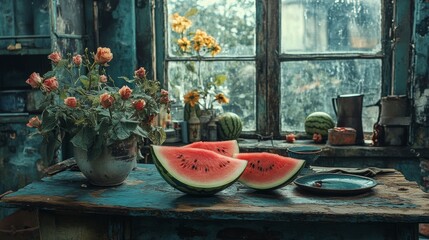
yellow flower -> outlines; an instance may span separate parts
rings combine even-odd
[[[192,40],[194,43],[193,47],[195,50],[196,51],[200,51],[203,46],[206,46],[205,41],[205,40],[207,37],[208,36],[206,32],[202,31],[199,29],[197,29],[195,34]]]
[[[194,107],[197,103],[198,105],[199,100],[199,96],[200,97],[198,92],[199,91],[193,90],[189,92],[184,96],[184,100],[186,104],[190,104],[191,107]]]
[[[221,48],[220,45],[216,44],[212,49],[211,51],[211,55],[214,57],[216,55],[221,52]]]
[[[185,17],[181,16],[177,13],[174,13],[172,16],[172,30],[178,33],[182,33],[186,31],[187,29],[191,27],[192,23],[190,20]]]
[[[216,45],[216,41],[212,36],[208,35],[204,38],[204,41],[205,45],[209,48],[214,47],[212,46]]]
[[[189,50],[191,45],[191,42],[185,37],[182,38],[177,40],[178,45],[183,52],[185,52]]]
[[[219,105],[220,104],[224,103],[227,104],[229,103],[229,99],[222,93],[220,93],[215,96],[215,100],[218,101]]]

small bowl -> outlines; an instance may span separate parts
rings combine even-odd
[[[293,158],[302,159],[306,161],[305,163],[305,167],[308,167],[313,164],[315,160],[319,157],[322,150],[320,147],[310,146],[298,146],[296,147],[291,147],[287,148],[287,152],[289,157]]]

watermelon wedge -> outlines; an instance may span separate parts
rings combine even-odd
[[[196,195],[212,195],[226,188],[235,182],[240,176],[246,168],[247,161],[221,155],[209,150],[203,149],[166,146],[158,146],[152,145],[151,150],[155,165],[163,178],[173,187],[185,193]]]
[[[278,155],[272,153],[262,152],[260,153],[241,153],[234,156],[235,158],[240,159],[247,160],[248,162],[246,169],[239,179],[240,182],[249,187],[258,190],[272,190],[280,188],[288,184],[293,181],[304,166],[305,160],[302,160]]]
[[[207,142],[203,141],[195,142],[184,146],[182,147],[191,148],[198,148],[203,149],[210,150],[222,155],[230,157],[233,157],[234,155],[239,153],[239,146],[236,140],[229,140],[225,141],[210,141],[212,142],[207,141]]]

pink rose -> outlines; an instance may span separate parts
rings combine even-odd
[[[163,89],[161,89],[161,95],[168,95],[168,91]]]
[[[40,127],[42,122],[41,121],[37,116],[33,117],[32,117],[26,125],[27,127],[38,128]]]
[[[143,99],[133,102],[133,105],[136,110],[139,111],[143,110],[146,104],[145,100]]]
[[[42,84],[42,80],[44,80],[40,77],[39,73],[33,72],[26,81],[26,83],[30,85],[33,88],[39,88]]]
[[[57,80],[56,77],[52,77],[48,79],[45,79],[43,82],[43,88],[46,92],[50,92],[55,90],[59,88],[58,87],[59,85]]]
[[[163,89],[161,89],[161,93],[160,102],[162,104],[168,104],[169,102],[169,98],[168,91],[167,91]]]
[[[99,80],[100,83],[106,83],[107,81],[107,76],[105,75],[100,75]]]
[[[49,56],[48,54],[48,59],[49,59],[54,63],[56,64],[61,61],[62,58],[60,53],[58,52],[55,52],[51,53]]]
[[[112,106],[115,100],[109,93],[102,93],[104,94],[100,95],[100,103],[104,108],[108,108]]]
[[[65,99],[64,100],[65,105],[71,108],[75,108],[77,105],[77,101],[75,97],[68,97]]]
[[[142,67],[139,68],[139,69],[135,71],[135,76],[142,79],[146,78],[146,70]]]
[[[132,91],[128,86],[123,86],[119,91],[119,93],[121,97],[121,99],[125,100],[129,98],[130,98]]]
[[[82,56],[78,54],[74,56],[73,57],[73,61],[75,65],[80,66],[82,62]]]
[[[113,55],[111,52],[110,48],[105,48],[99,47],[97,50],[97,52],[94,57],[94,60],[99,64],[103,65],[109,62],[113,59]]]
[[[167,104],[169,102],[169,98],[168,95],[164,95],[166,96],[161,96],[160,99],[160,103],[163,104]]]

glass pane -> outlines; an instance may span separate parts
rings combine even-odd
[[[321,52],[325,53],[334,52],[354,51],[363,52],[377,52],[381,50],[381,0],[375,0],[282,0],[281,15],[281,49],[282,53],[304,53]]]
[[[84,2],[77,1],[73,0],[65,0],[63,1],[58,1],[56,7],[57,17],[54,21],[56,22],[56,26],[58,33],[67,34],[73,34],[80,35],[84,34],[84,29],[85,24],[84,19],[85,19]]]
[[[215,62],[202,62],[199,68],[199,62],[168,62],[168,74],[169,84],[168,88],[172,99],[177,102],[172,107],[172,116],[173,120],[182,120],[183,116],[182,107],[184,106],[183,97],[187,92],[196,88],[200,90],[208,88],[201,87],[203,83],[205,86],[208,82],[212,81],[218,77],[226,76],[226,80],[220,85],[211,89],[208,102],[212,100],[214,95],[221,92],[225,94],[230,100],[229,104],[223,104],[221,105],[216,102],[212,105],[217,112],[223,112],[225,111],[237,113],[243,120],[243,130],[248,131],[252,131],[256,129],[255,109],[256,109],[255,100],[256,93],[255,62],[233,61],[219,61]],[[200,104],[209,104],[200,99]],[[201,77],[198,76],[198,69],[200,68]]]
[[[370,105],[375,103],[380,99],[381,93],[381,60],[365,59],[367,60],[337,60],[290,62],[281,63],[281,111],[280,109],[282,131],[304,131],[304,120],[312,112],[320,111],[328,113],[336,122],[336,117],[333,108],[331,99],[338,95],[347,94],[364,93],[364,106]],[[378,107],[364,107],[362,119],[364,131],[371,132],[373,124],[377,121],[378,113]]]
[[[189,0],[167,0],[167,17],[169,38],[168,52],[169,56],[180,56],[176,42],[181,37],[178,33],[171,31],[171,16],[176,13],[183,17],[189,10],[195,8],[198,12],[194,15],[187,17],[192,22],[192,26],[185,33],[194,33],[198,29],[204,30],[210,35],[214,37],[223,50],[216,56],[251,56],[255,55],[255,25],[256,19],[255,0],[243,0],[239,1],[221,0],[207,0],[203,1]]]

